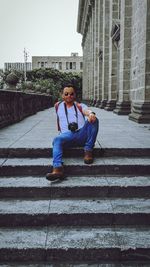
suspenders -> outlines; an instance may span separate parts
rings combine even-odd
[[[72,105],[74,105],[74,108],[76,113],[77,123],[78,121],[78,115],[77,108],[78,108],[82,115],[84,119],[85,121],[85,119],[84,115],[82,111],[82,107],[80,103],[76,102]],[[57,119],[58,131],[61,131],[59,122],[58,111],[59,106],[62,102],[61,100],[59,103],[58,101],[55,105],[55,108],[57,116]],[[67,120],[67,121],[69,125],[68,114],[66,104],[64,102],[64,107]]]

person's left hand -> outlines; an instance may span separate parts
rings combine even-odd
[[[92,113],[90,113],[88,117],[88,121],[91,123],[94,123],[96,120],[96,115]]]

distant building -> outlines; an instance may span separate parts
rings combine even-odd
[[[12,63],[8,62],[10,63],[4,63],[4,71],[8,70],[9,71],[11,70],[24,71],[25,67],[25,63],[21,62],[16,62],[14,63],[10,62]],[[32,66],[31,62],[27,62],[26,65],[26,71],[30,71],[32,70]]]
[[[78,56],[78,53],[71,53],[71,56],[33,56],[32,59],[32,69],[47,68],[51,68],[56,69],[63,72],[82,72],[83,68],[83,60],[82,56]]]

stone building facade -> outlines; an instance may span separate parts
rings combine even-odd
[[[77,31],[82,34],[83,62],[83,92],[84,100],[89,101],[97,106],[114,112],[121,115],[129,115],[129,119],[133,120],[140,123],[150,123],[150,0],[79,0]]]
[[[71,53],[71,56],[42,56],[33,56],[32,59],[32,69],[43,68],[53,68],[63,72],[78,72],[76,73],[82,72],[83,66],[83,58],[80,56],[78,56],[78,53]]]

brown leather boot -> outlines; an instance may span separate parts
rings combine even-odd
[[[92,151],[85,151],[84,154],[84,163],[89,164],[93,163],[93,158]]]
[[[59,179],[63,179],[64,177],[64,169],[62,165],[61,167],[53,168],[53,171],[51,173],[47,173],[46,175],[46,179],[50,181],[54,181]]]

